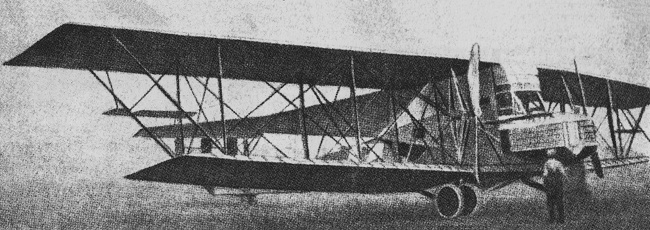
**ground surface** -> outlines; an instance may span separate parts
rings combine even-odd
[[[591,173],[587,178],[593,192],[593,198],[582,201],[579,210],[575,204],[569,207],[568,223],[564,225],[549,225],[545,223],[546,215],[543,194],[521,185],[516,185],[488,194],[483,209],[474,216],[448,220],[435,217],[430,201],[417,194],[369,195],[309,193],[300,194],[260,195],[256,205],[251,206],[234,197],[211,197],[199,187],[130,181],[121,179],[110,181],[77,181],[73,183],[32,181],[3,185],[0,209],[0,228],[60,228],[145,229],[156,228],[175,229],[179,228],[208,229],[259,229],[312,228],[319,229],[342,228],[351,229],[404,228],[408,229],[437,227],[486,228],[559,228],[563,227],[591,229],[632,228],[645,228],[650,222],[649,170],[647,165],[638,165],[632,167],[608,170],[606,180],[596,179]]]

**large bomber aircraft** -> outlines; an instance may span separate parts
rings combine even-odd
[[[427,55],[347,48],[318,47],[238,39],[186,35],[162,32],[66,23],[57,28],[4,65],[87,70],[108,91],[117,106],[103,114],[130,117],[142,128],[134,136],[152,138],[171,159],[127,176],[128,179],[203,186],[212,193],[218,188],[255,189],[295,192],[388,193],[415,192],[431,198],[439,215],[448,218],[472,214],[479,207],[481,194],[519,181],[542,190],[539,179],[547,151],[557,150],[565,164],[587,167],[603,178],[603,168],[647,162],[647,157],[631,150],[635,139],[648,136],[639,124],[650,101],[650,88],[579,72],[577,64],[572,71],[520,63],[497,63],[481,61],[478,43],[472,46],[468,60]],[[143,97],[154,89],[162,93],[174,110],[134,110],[136,103],[128,105],[116,91],[110,77],[111,72],[145,75],[153,82]],[[230,106],[223,88],[223,79],[258,81],[268,85],[273,92],[254,109],[245,113]],[[270,99],[279,96],[289,104],[275,113],[258,116],[250,115]],[[299,158],[268,137],[277,134],[300,136],[298,143],[284,143],[301,149]],[[181,103],[181,80],[200,89],[191,91],[195,99]],[[145,126],[146,119],[169,119],[175,121],[170,126]],[[219,111],[208,116],[206,98],[217,99]],[[291,98],[281,89],[288,85],[298,86],[298,97]],[[160,82],[165,75],[176,78],[176,87],[166,86]],[[334,100],[319,88],[338,86]],[[305,96],[312,93],[318,104],[306,107]],[[337,100],[341,88],[349,89],[349,98]],[[339,150],[326,150],[324,140],[335,143]],[[358,95],[359,89],[372,89],[370,93]],[[597,110],[606,113],[598,123]],[[198,107],[198,111],[188,111],[188,104]],[[316,149],[313,137],[321,138]],[[234,114],[235,118],[227,119],[225,113]],[[208,82],[216,78],[217,86]],[[171,139],[175,148],[168,146]]]

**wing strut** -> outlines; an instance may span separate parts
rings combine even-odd
[[[196,81],[204,87],[204,89],[214,97],[218,99],[220,98],[217,94],[210,89],[208,88],[207,81],[206,79],[206,83],[205,83],[196,78],[194,78]],[[231,107],[226,103],[224,101],[223,105],[230,111],[239,119],[243,119],[244,118]],[[259,136],[272,145],[281,154],[286,157],[288,157],[287,155],[274,145],[273,144],[270,140],[263,135]],[[269,124],[270,123],[266,123],[261,126],[262,127],[257,127],[256,132],[257,133]],[[291,101],[291,104],[282,109],[283,110],[287,108],[291,105],[293,105],[293,101],[295,101],[297,98]],[[276,89],[267,82],[264,82],[276,91],[279,91]],[[280,92],[279,94],[283,96]],[[233,127],[230,128],[234,129]]]
[[[106,72],[105,70],[106,75],[110,88],[111,91],[114,91],[114,88],[110,77],[107,70]],[[119,109],[119,106],[116,98],[114,96],[114,100],[116,108],[117,109]]]
[[[644,106],[639,113],[638,118],[635,119],[633,115],[630,110],[627,110],[627,114],[628,112],[631,117],[631,121],[628,117],[624,110],[623,113],[628,122],[632,128],[630,131],[632,134],[626,151],[625,156],[628,157],[631,150],[634,139],[635,139],[636,133],[640,132],[644,134],[648,138],[644,130],[640,127],[640,123],[645,112],[645,110],[647,106]]]
[[[353,105],[353,111],[355,120],[356,128],[356,142],[358,154],[361,154],[361,138],[359,116],[358,111],[358,107],[356,97],[356,81],[354,67],[354,55],[350,55],[350,62],[351,86],[350,91],[352,99]]]
[[[606,79],[608,97],[607,112],[607,116],[610,134],[610,135],[614,150],[614,154],[615,158],[619,158],[618,152],[619,154],[618,147],[615,133],[614,132],[613,117],[612,109],[616,108],[613,102],[613,98],[610,81]]]
[[[317,87],[313,87],[312,90],[318,93],[321,99],[322,98],[325,103],[320,103],[328,107],[329,110],[333,111],[336,115],[340,117],[347,127],[344,132],[339,126],[338,126],[336,122],[334,122],[334,114],[330,113],[327,109],[324,109],[326,116],[327,114],[334,125],[334,126],[340,134],[341,136],[338,141],[335,142],[339,143],[341,139],[342,140],[345,141],[348,146],[351,147],[352,145],[345,137],[346,134],[352,129],[353,129],[353,125],[348,121],[339,109],[338,109],[334,106],[332,106],[332,101],[328,100],[322,91],[320,91]]]
[[[318,148],[316,152],[316,158],[317,158],[319,154],[322,147],[322,145],[325,139],[325,135],[322,135]],[[312,91],[317,99],[322,106],[323,104],[323,103],[319,96],[314,88],[312,88]],[[332,100],[336,101],[338,98],[341,87],[339,86],[334,96],[334,99]],[[336,123],[332,123],[334,124],[334,127],[338,129],[338,131],[342,133],[342,132]],[[330,123],[329,122],[326,126],[326,130],[329,127]],[[324,113],[325,111],[327,115],[328,114],[326,109],[323,109]],[[333,122],[333,119],[329,118],[332,122]]]
[[[201,126],[197,124],[191,116],[183,110],[180,106],[166,90],[157,82],[155,80],[150,72],[140,61],[114,34],[111,34],[112,38],[119,44],[138,65],[145,73],[148,78],[153,81],[156,86],[163,94],[179,111],[183,111],[183,115],[196,127],[206,136],[209,137],[210,141],[218,148],[224,153],[224,149],[216,142],[214,137],[209,133]]]
[[[285,95],[280,92],[279,91],[277,88],[273,87],[270,83],[266,82],[263,82],[272,89],[285,100],[292,106],[299,109],[300,107],[295,104],[294,101],[296,100],[291,100]],[[321,130],[332,139],[336,141],[336,143],[340,145],[340,141],[339,143],[332,135],[310,116],[305,116],[306,119],[310,119],[308,120],[313,123],[317,128]],[[309,90],[310,90],[310,88],[306,89]]]
[[[176,147],[175,145],[176,154],[177,156],[181,156],[185,154],[184,132],[183,125],[182,117],[177,117],[176,120],[180,128],[180,136],[177,136],[175,141]],[[181,98],[180,81],[180,77],[178,69],[178,64],[177,62],[176,68],[177,72],[175,80],[176,80],[176,96],[179,106],[181,106]],[[180,111],[178,112],[182,112],[184,111]],[[189,150],[188,148],[188,152],[189,154]]]
[[[305,159],[309,159],[310,157],[307,132],[305,115],[306,117],[305,110],[304,85],[301,81],[299,84],[300,112],[300,123],[302,134],[302,142],[303,146],[304,156]],[[300,79],[302,79],[302,75],[301,73]]]
[[[617,129],[615,130],[622,130],[622,123],[620,117],[620,113],[621,113],[620,109],[615,108],[614,111],[616,114],[616,120]],[[624,144],[622,140],[622,133],[620,132],[617,133],[618,141],[618,145],[619,149],[617,149],[622,156],[623,154],[624,149],[623,151]],[[622,157],[621,155],[620,157]]]
[[[562,74],[560,74],[564,87],[565,91],[571,107],[572,113],[574,110],[574,104],[572,95],[568,86],[566,82],[565,76]],[[560,108],[564,109],[564,105]]]
[[[197,118],[197,122],[201,122],[201,116],[202,114],[204,118],[207,122],[209,120],[206,114],[205,113],[203,105],[204,105],[206,95],[207,91],[208,90],[204,89],[201,98],[200,102],[197,97],[192,86],[191,85],[187,76],[184,77],[186,83],[187,83],[189,89],[193,96],[194,100],[198,106],[199,108],[198,112],[199,116]],[[190,137],[192,137],[188,146],[191,148],[192,145],[195,139],[194,137],[196,134],[197,130],[194,130],[192,136]],[[206,79],[206,83],[210,80],[208,79],[210,78]],[[190,150],[188,147],[188,154]],[[206,186],[206,189],[210,190]]]
[[[397,113],[398,111],[395,100],[393,91],[391,91],[386,94],[388,94],[391,110],[392,115],[390,120],[394,123],[393,126],[395,130],[394,141],[394,146],[393,146],[395,153],[399,153],[399,145],[400,141],[399,134],[399,128],[397,123],[398,121]]]
[[[224,146],[228,146],[226,134],[226,129],[225,118],[224,109],[223,88],[222,84],[223,72],[222,57],[221,50],[221,46],[219,43],[218,48],[218,64],[219,72],[218,79],[220,110],[220,114],[222,125],[222,136],[224,144]]]
[[[332,123],[328,123],[326,129],[331,124],[333,125],[336,130],[337,131],[338,131],[341,136],[345,136],[345,135],[349,129],[349,125],[348,128],[345,132],[339,126],[335,120],[333,115],[331,114],[329,110],[337,111],[332,105],[331,107],[331,102],[326,98],[324,94],[319,94],[320,91],[319,91],[317,87],[312,87],[311,89],[319,103],[320,104],[325,106],[328,108],[323,108],[322,110],[327,117],[330,121]],[[352,146],[351,145],[347,139],[348,138],[342,138],[343,142],[344,140],[348,146]],[[335,96],[334,101],[337,99],[339,91],[340,91],[340,87],[339,87]],[[341,118],[345,121],[343,122],[347,122],[347,121],[342,115]],[[340,142],[341,138],[340,140],[337,142]],[[325,135],[322,136],[325,137]],[[322,140],[321,143],[322,145]],[[320,145],[319,148],[320,150]]]
[[[317,87],[313,87],[312,90],[321,105],[329,107],[327,109],[323,109],[323,111],[328,118],[331,122],[336,130],[338,131],[341,136],[338,140],[334,141],[341,146],[340,141],[342,140],[346,142],[349,147],[353,146],[349,142],[345,136],[350,130],[354,128],[354,127],[345,117],[339,109],[332,105],[332,101],[328,100],[326,96]],[[340,117],[347,127],[344,132],[334,119],[334,115],[328,110],[334,111],[333,112]],[[366,143],[362,142],[381,162],[385,161],[373,150],[376,145],[370,146]],[[371,100],[375,100],[376,96],[375,94]],[[340,86],[336,94],[337,96],[340,90]],[[333,101],[336,101],[336,97],[335,97]],[[361,160],[360,156],[356,156]]]
[[[154,140],[169,156],[173,158],[175,156],[174,155],[167,145],[165,144],[160,140],[141,122],[137,116],[135,116],[129,107],[120,99],[118,97],[105,82],[102,81],[99,77],[92,69],[88,69],[95,78],[96,80],[100,82],[103,87],[113,96],[116,102],[120,104],[123,108],[125,108],[128,113],[128,115],[140,125],[142,129],[144,129]]]
[[[576,74],[578,78],[580,90],[581,90],[581,97],[582,101],[583,113],[586,117],[587,116],[586,99],[584,87],[582,78],[580,74],[579,73],[577,63],[575,57],[574,59],[574,65]]]

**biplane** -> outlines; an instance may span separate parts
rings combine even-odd
[[[558,151],[566,164],[584,166],[603,178],[603,168],[647,162],[648,157],[631,149],[636,138],[650,139],[640,124],[650,99],[650,88],[579,72],[577,62],[574,71],[520,63],[500,63],[481,60],[478,43],[472,46],[467,60],[433,55],[343,47],[323,47],[223,37],[197,36],[165,32],[75,24],[64,24],[3,65],[86,70],[108,91],[116,106],[104,115],[130,117],[141,127],[134,136],[152,139],[171,159],[129,175],[127,179],[202,186],[212,192],[217,188],[253,189],[300,192],[388,193],[415,192],[432,199],[439,215],[449,218],[472,214],[480,205],[481,194],[519,181],[539,189],[535,181],[540,175],[547,151]],[[250,111],[236,111],[238,101],[224,93],[224,80],[257,82],[268,87],[270,94]],[[119,95],[109,75],[116,72],[143,75],[151,80],[151,86],[137,102],[127,105],[125,95]],[[172,110],[134,109],[153,90],[161,93]],[[272,98],[285,102],[286,106],[261,115],[252,115]],[[191,90],[191,99],[181,97],[181,85]],[[150,119],[168,121],[163,125],[145,125]],[[162,84],[165,76],[176,79],[175,84]],[[339,98],[341,91],[347,92],[347,98]],[[273,140],[277,136],[291,136],[285,139]],[[291,97],[286,89],[296,92]]]

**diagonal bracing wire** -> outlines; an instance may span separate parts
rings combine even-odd
[[[161,80],[166,74],[167,73],[163,74],[155,81],[156,83],[152,84],[152,86],[145,92],[141,98],[130,107],[130,109],[135,109],[133,108],[141,102],[154,88],[155,88],[157,82],[158,84]],[[165,71],[166,72],[169,70]]]

